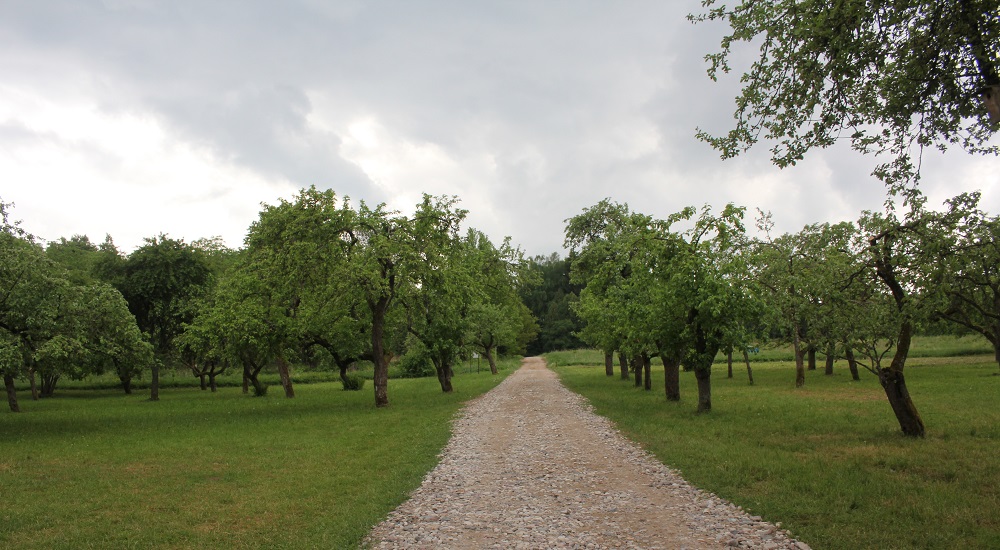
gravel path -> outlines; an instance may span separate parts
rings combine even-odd
[[[470,402],[454,425],[453,436],[443,452],[440,463],[426,477],[421,487],[372,531],[366,544],[378,549],[492,549],[605,548],[648,549],[757,548],[807,550],[809,546],[791,539],[780,527],[750,515],[735,506],[688,484],[676,473],[620,435],[607,420],[592,413],[584,399],[566,389],[540,358],[527,358],[521,368],[488,393]]]

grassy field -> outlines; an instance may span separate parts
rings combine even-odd
[[[665,402],[662,370],[654,369],[653,392],[634,388],[630,382],[604,376],[602,355],[595,352],[558,352],[546,356],[567,386],[589,398],[598,413],[611,418],[623,432],[697,485],[783,526],[815,548],[1000,548],[1000,392],[1000,370],[990,354],[943,358],[953,344],[943,339],[921,341],[926,357],[909,360],[906,379],[914,401],[927,426],[927,438],[918,440],[903,437],[875,376],[863,371],[861,382],[852,381],[842,360],[831,377],[821,370],[808,372],[805,388],[795,389],[792,362],[754,363],[755,386],[748,386],[745,370],[737,370],[734,379],[726,379],[724,367],[716,364],[713,375],[713,411],[703,415],[695,414],[696,388],[693,373],[682,373],[681,403]]]
[[[493,387],[519,363],[513,360],[505,362],[500,377],[459,366],[453,395],[442,394],[435,378],[389,381],[390,408],[375,410],[370,381],[361,392],[344,392],[336,382],[298,385],[295,399],[284,399],[278,386],[263,398],[246,397],[235,388],[224,388],[214,394],[186,388],[161,389],[161,402],[150,403],[142,392],[126,397],[119,391],[61,387],[54,398],[33,402],[21,395],[24,414],[0,413],[0,548],[355,548],[368,529],[416,488],[449,437],[450,420],[465,401]]]

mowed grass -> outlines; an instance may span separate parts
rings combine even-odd
[[[724,365],[714,365],[711,413],[696,415],[696,388],[693,373],[682,373],[682,402],[669,404],[664,397],[662,368],[654,368],[652,392],[634,388],[632,382],[606,377],[600,353],[547,354],[550,364],[565,365],[555,368],[566,385],[588,398],[598,413],[612,419],[621,430],[697,486],[737,503],[752,513],[778,523],[815,548],[1000,548],[1000,372],[992,355],[908,360],[907,382],[915,404],[928,427],[925,440],[903,437],[876,377],[863,371],[861,382],[852,381],[843,361],[837,362],[834,376],[825,376],[821,370],[808,372],[805,388],[794,388],[794,367],[792,362],[753,363],[755,386],[748,385],[745,368],[734,364],[735,378],[727,380]]]
[[[339,383],[319,383],[297,386],[295,399],[286,399],[278,386],[263,398],[244,396],[237,388],[225,388],[214,394],[193,389],[164,389],[159,403],[148,402],[145,393],[127,397],[114,390],[57,390],[57,397],[34,402],[21,394],[23,414],[0,412],[0,548],[356,548],[369,529],[417,488],[450,435],[450,421],[464,402],[496,386],[519,362],[504,362],[501,376],[458,370],[454,394],[443,395],[435,378],[389,381],[390,408],[375,409],[370,380],[361,392],[342,391]]]

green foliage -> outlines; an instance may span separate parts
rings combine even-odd
[[[555,350],[575,349],[585,345],[576,335],[584,326],[582,322],[573,312],[573,305],[578,299],[581,286],[570,282],[570,265],[573,257],[562,259],[555,253],[549,256],[537,256],[529,260],[525,268],[530,283],[519,288],[522,301],[537,321],[537,337],[526,344],[526,354],[533,355]]]
[[[1000,4],[995,0],[871,2],[850,1],[802,2],[785,0],[747,1],[716,6],[716,0],[702,0],[707,12],[688,17],[694,21],[723,21],[731,28],[717,52],[706,56],[710,78],[729,72],[734,46],[743,41],[759,47],[759,57],[742,76],[743,89],[736,101],[735,128],[719,138],[699,129],[698,136],[719,150],[724,158],[734,157],[761,139],[772,141],[772,162],[781,167],[793,165],[814,147],[825,148],[846,137],[857,152],[887,155],[890,160],[878,166],[875,175],[896,189],[919,178],[920,154],[924,147],[958,146],[970,152],[997,155],[998,147],[990,142],[1000,123],[1000,84],[997,66],[1000,56]]]
[[[143,339],[120,293],[106,284],[93,282],[79,265],[75,276],[54,261],[35,244],[32,237],[7,221],[7,211],[4,205],[0,247],[0,340],[4,349],[3,371],[6,376],[39,375],[42,379],[42,395],[50,396],[61,377],[76,379],[114,369],[124,380],[151,362],[151,350]],[[74,251],[95,252],[85,245],[85,239],[77,239],[75,243],[51,249],[54,256],[76,257]],[[9,407],[14,411],[18,406],[12,401]]]
[[[358,374],[349,374],[341,381],[343,390],[348,391],[358,391],[362,390],[366,379]]]
[[[1000,377],[994,375],[989,356],[954,359],[913,359],[908,383],[927,416],[935,420],[925,439],[913,440],[900,435],[876,377],[870,375],[854,383],[839,364],[835,376],[811,375],[806,389],[793,387],[789,362],[754,365],[755,386],[747,385],[745,377],[716,379],[713,390],[720,404],[710,416],[693,414],[690,410],[662,400],[662,395],[634,391],[630,385],[605,378],[600,353],[568,361],[579,366],[561,367],[556,370],[564,384],[588,398],[598,413],[611,419],[627,436],[682,473],[685,479],[783,527],[814,548],[993,548],[1000,544],[1000,520],[992,511],[1000,500],[1000,458],[995,451],[1000,435]],[[691,374],[682,374],[682,395],[691,395],[696,381]],[[656,370],[654,384],[663,384],[662,371]],[[551,364],[564,362],[553,354]]]
[[[435,373],[434,366],[427,350],[421,343],[417,342],[408,346],[406,353],[405,353],[398,359],[396,372],[398,377],[405,378],[417,378],[431,376]]]
[[[174,352],[174,340],[182,331],[183,324],[190,322],[194,316],[193,302],[208,291],[212,282],[212,274],[202,251],[180,241],[163,235],[146,239],[145,244],[131,253],[122,265],[116,281],[119,290],[126,299],[140,329],[147,335],[157,354],[164,358]]]

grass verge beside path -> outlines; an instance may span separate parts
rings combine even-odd
[[[697,416],[694,373],[682,373],[681,403],[667,403],[664,396],[662,368],[654,369],[653,392],[634,388],[631,382],[605,377],[602,355],[558,352],[546,355],[561,379],[569,388],[589,398],[597,413],[610,418],[624,434],[679,471],[693,484],[727,499],[768,520],[780,522],[797,537],[817,548],[1000,548],[1000,382],[993,355],[908,360],[907,382],[915,403],[927,426],[927,437],[918,441],[902,436],[877,379],[865,371],[861,382],[852,382],[843,362],[837,362],[835,376],[825,376],[822,370],[808,372],[805,388],[795,389],[792,363],[755,363],[755,386],[747,385],[745,370],[737,370],[735,379],[726,379],[724,366],[713,367],[713,411]],[[581,366],[570,366],[579,358],[591,358]]]
[[[60,390],[55,398],[26,403],[26,413],[0,415],[0,548],[354,548],[371,527],[406,498],[437,461],[438,454],[450,436],[450,421],[464,402],[492,388],[516,367],[519,361],[504,362],[501,376],[459,370],[453,395],[442,394],[436,379],[390,380],[388,409],[374,409],[370,382],[362,392],[344,392],[336,382],[296,386],[296,399],[286,399],[277,391],[264,398],[247,397],[231,387],[214,394],[193,389],[161,389],[161,401],[151,404],[142,393],[127,397],[115,390]]]

